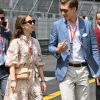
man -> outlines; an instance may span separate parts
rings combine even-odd
[[[0,86],[2,99],[3,99],[5,92],[6,84],[9,72],[9,70],[5,65],[5,56],[8,46],[9,41],[10,39],[11,34],[9,33],[11,33],[9,28],[8,27],[8,22],[9,21],[5,20],[5,13],[1,8],[0,11]]]
[[[91,24],[88,20],[84,20],[77,16],[78,2],[77,0],[60,0],[60,9],[61,13],[64,17],[59,20],[55,22],[54,22],[52,30],[50,35],[49,50],[57,59],[57,64],[55,73],[56,77],[56,78],[59,82],[59,85],[61,93],[62,100],[90,100],[89,96],[90,92],[89,90],[88,75],[92,75],[94,77],[98,76],[100,73],[100,69],[98,65],[100,64],[100,60],[99,55],[98,48],[96,40],[95,35],[92,30]]]
[[[97,26],[94,30],[94,31],[96,35],[98,45],[99,51],[99,55],[100,53],[100,12],[97,12],[96,14],[96,18]],[[100,75],[96,80],[96,100],[100,100]]]

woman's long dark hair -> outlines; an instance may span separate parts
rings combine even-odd
[[[16,20],[14,30],[12,35],[12,39],[18,38],[24,33],[23,30],[22,26],[24,23],[27,16],[31,16],[32,17],[31,15],[19,15]]]

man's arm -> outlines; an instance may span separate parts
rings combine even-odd
[[[59,58],[61,52],[62,52],[66,49],[68,48],[66,42],[66,40],[64,40],[61,42],[58,41],[58,35],[57,31],[56,24],[54,24],[50,35],[49,49],[49,51],[57,58]]]
[[[56,48],[58,44],[58,36],[56,26],[54,22],[53,25],[53,26],[51,30],[50,37],[49,44],[48,48],[50,52],[51,53],[56,57],[58,58],[60,55],[58,53],[57,55]]]
[[[97,43],[96,36],[94,32],[93,31],[92,24],[90,28],[91,38],[91,45],[92,49],[93,57],[99,66],[100,66],[100,58],[99,49]]]

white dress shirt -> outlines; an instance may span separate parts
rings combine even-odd
[[[75,32],[75,35],[74,35],[72,43],[73,43],[72,49],[71,52],[69,59],[69,62],[75,64],[76,64],[80,63],[85,62],[85,61],[82,48],[82,43],[81,42],[79,29],[78,24],[79,26],[78,21],[78,17],[76,23],[76,24],[74,28],[71,28],[73,27],[69,24],[71,23],[67,23],[70,25],[71,29],[72,30],[70,30],[68,26],[68,30],[70,38],[70,43],[71,41],[71,32],[70,31],[72,31],[73,34]],[[75,30],[76,26],[77,27],[76,32]]]

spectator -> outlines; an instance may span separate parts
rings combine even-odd
[[[96,14],[96,18],[97,26],[94,30],[94,31],[96,35],[98,45],[99,51],[99,56],[100,54],[100,12],[97,12]],[[100,100],[100,75],[96,80],[96,100]]]
[[[1,94],[2,100],[5,94],[5,91],[7,80],[9,73],[9,68],[5,66],[5,57],[9,42],[10,41],[11,33],[9,28],[8,25],[9,24],[7,19],[5,19],[5,14],[4,10],[0,8],[0,84]]]

